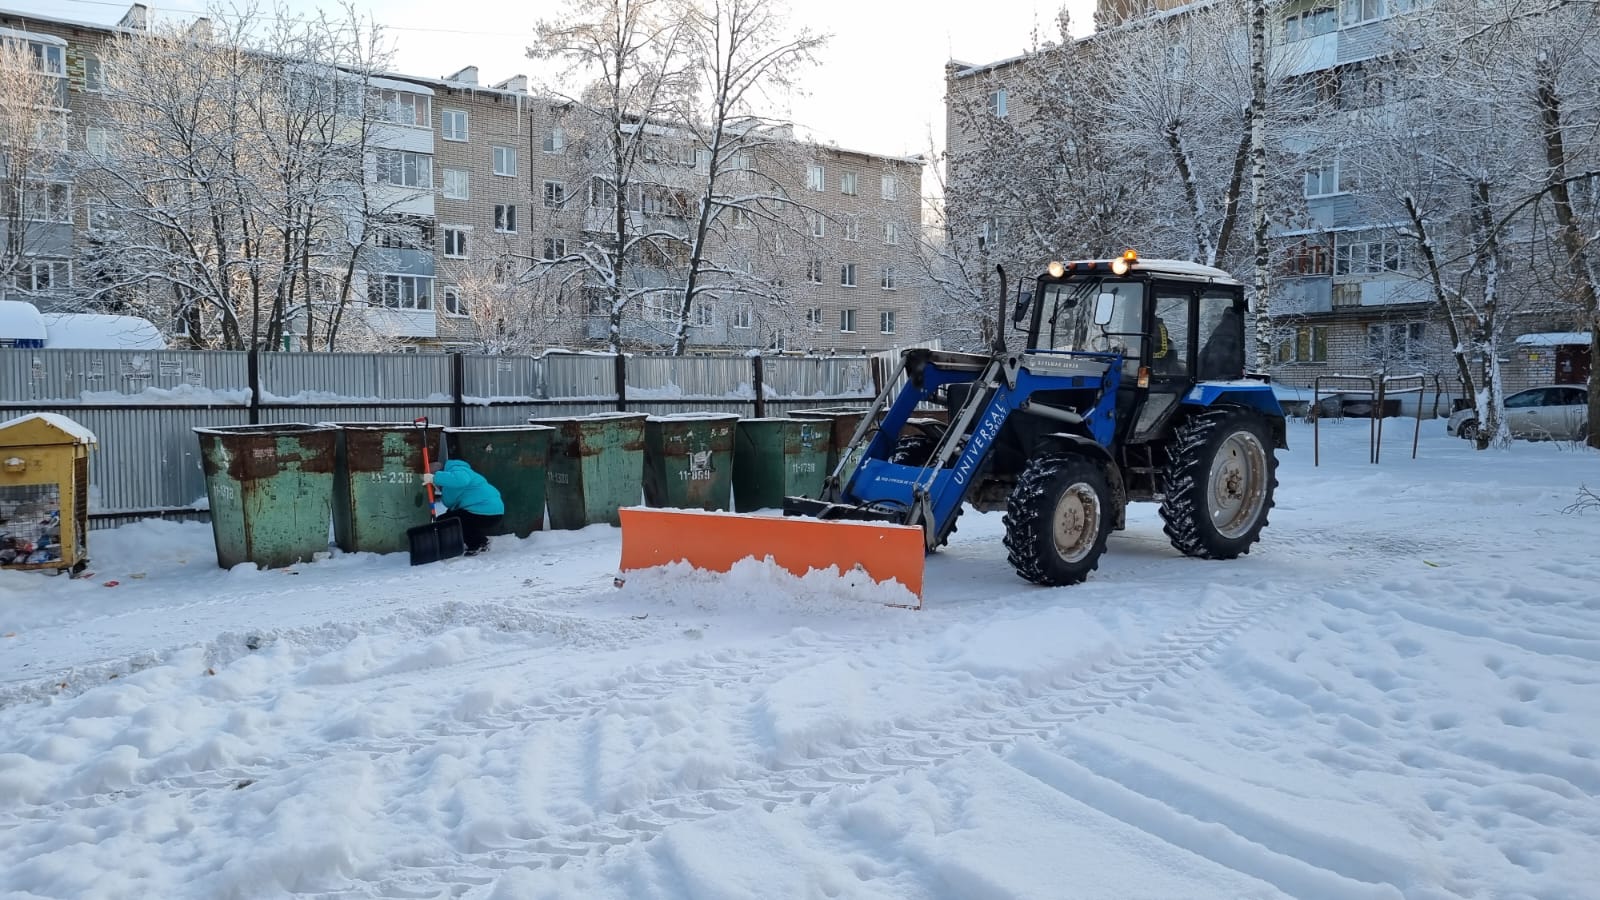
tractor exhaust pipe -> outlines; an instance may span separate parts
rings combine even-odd
[[[1002,264],[996,264],[999,282],[997,321],[996,335],[992,347],[994,353],[998,358],[1006,353],[1005,334],[1005,329],[1007,289],[1007,281],[1005,271]]]

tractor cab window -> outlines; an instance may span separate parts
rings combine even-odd
[[[1044,285],[1041,308],[1047,317],[1042,325],[1039,344],[1045,349],[1105,352],[1119,351],[1128,355],[1136,368],[1143,337],[1142,320],[1145,285],[1141,282],[1092,279]],[[1103,325],[1095,323],[1095,311],[1106,295],[1111,319]]]
[[[1157,289],[1155,319],[1151,328],[1151,364],[1152,374],[1158,376],[1171,376],[1187,374],[1189,362],[1189,310],[1190,294],[1188,290]]]
[[[1243,377],[1245,356],[1243,303],[1234,292],[1211,289],[1202,293],[1199,310],[1199,330],[1200,348],[1197,377],[1201,380],[1235,380]]]

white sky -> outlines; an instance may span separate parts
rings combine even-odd
[[[816,67],[803,75],[803,94],[794,100],[792,117],[819,139],[850,149],[893,155],[927,153],[931,140],[943,145],[943,66],[949,58],[980,64],[1013,56],[1027,50],[1036,23],[1045,37],[1056,38],[1054,21],[1060,0],[792,0],[791,22],[834,35]],[[358,5],[385,25],[397,46],[397,71],[436,78],[476,64],[483,84],[491,84],[517,74],[535,75],[534,63],[523,56],[535,19],[558,9],[559,1],[513,2],[502,0],[393,0],[387,3],[357,0]],[[98,23],[115,24],[129,5],[119,0],[4,0],[5,9]],[[188,18],[205,7],[203,0],[183,0],[170,5],[148,4],[156,17]],[[1093,0],[1065,0],[1079,34],[1090,29]],[[313,0],[287,0],[291,10],[317,7]]]

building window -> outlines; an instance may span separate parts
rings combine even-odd
[[[1414,365],[1420,363],[1423,352],[1424,323],[1374,323],[1368,327],[1368,349],[1370,360],[1377,363]]]
[[[468,234],[464,228],[446,226],[443,230],[444,238],[444,256],[452,258],[468,258]]]
[[[1319,166],[1305,172],[1303,193],[1306,198],[1312,198],[1329,196],[1341,193],[1341,188],[1338,163],[1332,163]]]
[[[1412,6],[1407,0],[1342,0],[1340,23],[1342,28],[1377,21],[1407,10]]]
[[[31,259],[20,265],[14,278],[14,282],[19,289],[26,292],[40,293],[65,290],[71,287],[71,269],[69,261],[62,259]]]
[[[564,152],[564,131],[561,126],[552,126],[544,135],[542,146],[543,152],[555,154]]]
[[[468,313],[459,288],[455,286],[444,286],[440,291],[444,311],[448,316],[465,317]]]
[[[856,330],[856,315],[857,311],[854,309],[843,309],[840,314],[840,331],[844,333],[854,333]]]
[[[390,217],[378,222],[374,243],[379,247],[386,249],[415,250],[431,250],[433,242],[432,224],[427,220],[411,217]]]
[[[826,218],[820,213],[809,213],[811,235],[818,238],[825,237],[826,227]]]
[[[1288,249],[1285,256],[1282,274],[1288,277],[1323,276],[1331,274],[1331,259],[1327,246],[1303,242]]]
[[[860,224],[858,216],[848,215],[842,217],[841,221],[843,233],[843,239],[847,241],[859,241]]]
[[[565,191],[564,182],[556,180],[545,180],[543,184],[543,200],[545,208],[558,209],[563,208],[565,201]]]
[[[753,227],[753,219],[748,210],[742,207],[733,207],[730,211],[731,219],[733,226],[740,229],[748,229]]]
[[[882,270],[881,277],[881,287],[885,290],[892,290],[896,289],[896,271],[894,267],[887,267]]]
[[[497,232],[506,233],[516,233],[517,229],[516,214],[516,205],[496,204],[494,210],[494,228]]]
[[[693,327],[711,327],[714,323],[715,305],[711,301],[703,299],[695,302],[690,311],[690,320],[689,324]]]
[[[808,167],[807,178],[807,189],[814,191],[823,191],[825,188],[825,171],[823,166],[819,164],[813,164]]]
[[[394,124],[427,127],[431,120],[431,100],[429,96],[406,91],[384,90],[378,92],[381,112],[384,121]]]
[[[441,133],[444,140],[462,142],[468,140],[468,112],[461,110],[455,110],[445,109],[442,114],[442,126]]]
[[[840,282],[841,286],[852,287],[856,287],[856,266],[853,262],[841,265],[841,271]]]
[[[1006,117],[1008,113],[1007,106],[1007,92],[1003,89],[998,89],[988,94],[986,100],[987,108],[991,115],[998,117]]]
[[[464,169],[443,169],[443,195],[445,199],[464,200],[469,200],[469,172]]]
[[[92,230],[101,231],[114,229],[115,219],[107,202],[100,199],[90,199],[85,202],[85,216],[88,227]]]
[[[515,177],[517,173],[517,160],[515,148],[503,146],[494,146],[492,150],[494,174],[498,176]]]
[[[1278,348],[1278,362],[1315,363],[1325,362],[1327,358],[1327,348],[1328,328],[1324,326],[1297,327],[1292,339],[1284,341]]]
[[[25,185],[22,191],[22,201],[21,206],[22,216],[25,220],[61,223],[72,223],[71,188],[68,184],[52,182],[48,183],[33,182]]]
[[[432,310],[431,286],[432,277],[394,274],[369,276],[369,303],[387,308],[409,310]]]
[[[556,260],[565,257],[566,253],[565,239],[561,238],[545,238],[543,242],[543,259],[548,260]]]
[[[732,307],[730,319],[731,327],[738,329],[748,329],[752,327],[753,311],[752,305],[747,303],[739,303]]]
[[[807,270],[807,279],[809,283],[819,284],[823,283],[822,274],[823,268],[821,260],[817,258],[813,258],[808,261]]]
[[[1334,275],[1361,275],[1408,271],[1410,267],[1409,253],[1405,244],[1393,236],[1370,234],[1337,243],[1334,256]]]
[[[1283,23],[1284,42],[1291,42],[1330,33],[1335,30],[1337,25],[1335,12],[1332,6],[1325,6],[1286,16]]]
[[[853,196],[857,194],[858,174],[854,172],[845,172],[841,174],[841,181],[840,186],[841,194]]]
[[[399,186],[415,188],[431,188],[431,156],[407,151],[380,149],[377,153],[377,168],[378,180],[383,183]]]
[[[884,334],[895,334],[895,321],[896,315],[895,311],[884,311],[880,313],[880,332]]]
[[[98,56],[87,52],[83,57],[84,73],[84,90],[88,92],[103,92],[106,88],[102,61]]]
[[[897,223],[890,222],[884,224],[884,243],[888,245],[899,245],[899,229]]]
[[[821,328],[823,323],[823,309],[819,307],[814,307],[807,310],[806,315],[806,322],[808,327],[814,330]]]
[[[882,199],[891,200],[896,200],[898,192],[898,182],[896,177],[892,175],[883,175],[881,178],[881,195]]]
[[[110,155],[110,133],[105,127],[89,126],[85,130],[85,149],[90,158],[105,159]]]

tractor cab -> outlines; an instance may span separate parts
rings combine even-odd
[[[1118,400],[1119,443],[1139,443],[1157,434],[1176,411],[1183,396],[1199,382],[1236,381],[1244,376],[1244,327],[1246,308],[1242,285],[1224,270],[1183,261],[1142,260],[1131,250],[1112,260],[1051,264],[1028,301],[1018,303],[1012,321],[1028,327],[1028,346],[1031,350],[1075,354],[1116,354],[1122,368]]]

